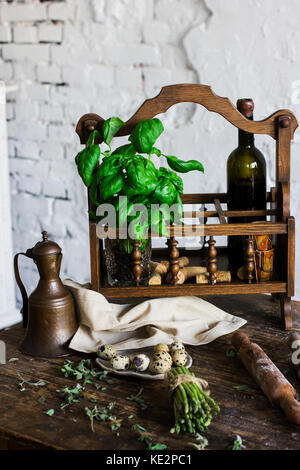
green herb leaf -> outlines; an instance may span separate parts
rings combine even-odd
[[[112,152],[111,156],[118,155],[125,155],[132,156],[136,154],[136,150],[134,146],[131,144],[126,144],[117,148]]]
[[[169,179],[163,178],[161,177],[158,183],[155,188],[155,190],[152,196],[152,199],[153,203],[157,203],[160,204],[165,203],[169,205],[170,206],[172,205],[176,198],[177,191],[174,185]]]
[[[234,441],[233,446],[229,447],[228,451],[229,450],[241,450],[245,449],[245,445],[244,447],[242,439],[239,435],[237,435],[235,440]]]
[[[235,350],[229,349],[231,350],[226,350],[226,356],[229,357],[236,357],[237,354]]]
[[[167,448],[167,446],[163,444],[158,443],[154,445],[151,445],[149,446],[149,450],[163,450]]]
[[[249,389],[250,388],[246,385],[242,385],[238,386],[235,386],[234,388],[239,391],[245,391]]]
[[[119,130],[124,124],[124,123],[120,118],[116,117],[111,117],[104,122],[102,127],[103,137],[104,142],[108,145],[110,145],[112,139]]]
[[[128,196],[143,195],[148,195],[154,191],[158,181],[157,175],[157,171],[153,163],[142,156],[138,155],[131,157],[128,161],[126,165],[126,175],[127,179],[126,184],[126,193]]]
[[[101,201],[106,201],[112,197],[112,196],[121,192],[124,186],[124,177],[122,173],[121,172],[113,176],[108,176],[103,178],[100,185],[100,197]]]
[[[50,409],[46,411],[43,412],[47,415],[50,416],[50,417],[54,415],[55,411],[54,409]]]
[[[159,119],[155,118],[156,119],[144,120],[137,124],[129,137],[129,141],[133,144],[137,152],[149,154],[155,142],[164,130],[162,123]]]
[[[154,154],[159,157],[163,154],[161,152],[158,148],[152,147],[151,152],[149,153]]]
[[[204,172],[204,168],[203,166],[199,161],[195,160],[184,161],[179,159],[175,156],[173,156],[163,155],[166,157],[169,167],[176,172],[185,173],[195,170],[199,171]]]
[[[75,161],[77,165],[78,172],[86,186],[89,187],[92,181],[92,177],[94,169],[99,160],[100,156],[100,147],[97,145],[91,145],[93,146],[88,146],[80,152],[79,152],[75,158]]]

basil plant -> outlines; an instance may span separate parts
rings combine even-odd
[[[119,239],[120,248],[127,253],[132,252],[132,237],[141,241],[141,251],[146,247],[148,229],[162,236],[170,236],[166,226],[181,219],[183,211],[181,197],[183,190],[183,181],[176,173],[185,173],[195,170],[204,172],[203,164],[196,160],[183,161],[174,156],[165,155],[153,145],[164,130],[162,122],[157,118],[141,121],[135,126],[128,139],[129,143],[119,147],[112,151],[111,144],[113,138],[125,123],[117,117],[112,117],[103,122],[102,137],[97,129],[91,133],[86,146],[75,158],[78,172],[84,183],[89,189],[90,199],[96,207],[109,203],[116,209],[116,228],[124,227],[124,224],[131,227],[131,237],[125,240]],[[151,160],[153,153],[157,156],[166,158],[169,168],[161,167],[157,169]],[[105,217],[98,217],[95,211],[89,211],[90,217],[99,222]],[[102,151],[96,141],[102,141],[108,146],[108,150]],[[146,210],[146,218],[145,211],[137,210],[142,205]]]

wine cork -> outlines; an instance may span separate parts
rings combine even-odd
[[[189,267],[184,267],[180,269],[177,275],[177,279],[175,284],[178,285],[182,284],[188,279],[194,277],[199,274],[201,273],[205,273],[207,270],[207,268],[202,266],[193,266]],[[167,283],[171,283],[172,279],[173,278],[172,273],[168,273],[167,278]]]
[[[216,274],[216,282],[231,282],[231,272],[229,271],[218,271],[214,274]],[[209,284],[210,277],[208,272],[204,273],[201,273],[196,275],[196,283],[199,284]]]
[[[170,266],[170,262],[166,260],[165,261],[161,261],[160,263],[151,261],[150,265],[152,272],[151,276],[149,280],[148,285],[161,285],[162,283],[162,276],[164,276],[168,271]],[[178,259],[178,261],[179,267],[182,268],[188,265],[190,260],[186,257],[182,257]]]

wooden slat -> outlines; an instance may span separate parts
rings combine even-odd
[[[220,294],[225,295],[233,294],[268,293],[285,293],[287,289],[287,284],[284,282],[270,281],[269,282],[246,284],[241,282],[223,283],[213,285],[208,285],[186,284],[178,286],[165,285],[161,286],[119,287],[104,287],[100,289],[101,294],[110,299],[127,298],[144,298],[167,297],[171,297],[181,295],[193,295],[197,296],[210,295],[216,295]]]
[[[218,215],[219,219],[221,224],[226,224],[227,222],[225,218],[223,210],[221,206],[220,201],[217,197],[216,199],[215,197],[214,202]]]
[[[246,235],[258,235],[263,233],[270,234],[287,234],[287,225],[283,223],[277,223],[267,222],[264,224],[251,224],[247,223],[231,224],[208,224],[194,225],[196,224],[177,226],[171,226],[167,227],[170,233],[170,237],[180,238],[181,237],[206,236]],[[118,230],[109,228],[105,230],[105,232],[108,238],[118,238]],[[149,237],[154,238],[163,238],[158,235],[149,233]]]
[[[100,287],[100,275],[101,277],[100,260],[99,239],[97,238],[96,227],[96,222],[89,221],[89,226],[90,248],[90,259],[91,281],[92,289],[98,291]]]
[[[231,211],[223,210],[223,215],[226,217],[251,217],[255,218],[268,215],[270,216],[277,215],[277,209],[268,209],[266,210],[253,210],[235,211]],[[195,218],[199,219],[200,218],[213,218],[218,217],[218,211],[184,211],[182,218]]]
[[[182,203],[185,204],[202,204],[200,203],[207,204],[214,204],[214,198],[218,198],[221,203],[227,203],[227,193],[201,193],[197,194],[191,193],[193,194],[186,193],[188,194],[183,194],[181,195]],[[271,192],[267,192],[266,197],[267,202],[271,202],[272,201],[272,197]]]
[[[288,237],[287,254],[286,252],[287,260],[287,294],[289,298],[295,295],[295,217],[289,217],[288,222]]]

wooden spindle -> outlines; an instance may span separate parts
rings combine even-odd
[[[133,240],[133,250],[131,255],[132,261],[132,271],[134,279],[136,286],[140,286],[139,285],[141,281],[142,270],[141,261],[142,254],[140,250],[140,246],[141,242],[137,240]]]
[[[177,280],[177,275],[180,269],[178,261],[179,257],[179,251],[177,248],[178,241],[173,237],[172,236],[169,240],[168,238],[167,244],[169,248],[169,250],[170,272],[172,276],[171,279],[171,284],[175,284]]]
[[[210,236],[209,239],[208,243],[209,247],[208,254],[208,262],[207,269],[209,273],[209,276],[210,284],[214,285],[216,282],[217,261],[217,251],[215,247],[216,242],[213,237],[214,236]]]
[[[247,283],[251,283],[254,277],[255,263],[255,253],[253,241],[253,237],[251,235],[245,238],[244,253],[244,264],[245,276]]]

